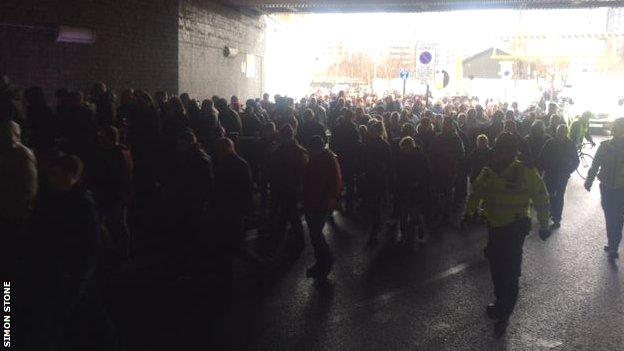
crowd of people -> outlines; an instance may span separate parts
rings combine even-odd
[[[326,279],[335,260],[322,232],[334,209],[368,224],[368,246],[376,246],[385,221],[397,226],[401,244],[409,251],[449,222],[462,219],[470,184],[476,184],[493,162],[495,141],[504,134],[502,145],[514,144],[512,156],[536,172],[546,185],[549,197],[538,205],[549,207],[543,220],[554,230],[561,225],[566,184],[579,163],[577,147],[585,137],[593,144],[587,128],[589,115],[581,117],[570,129],[553,102],[546,107],[532,106],[522,112],[516,104],[499,104],[467,97],[444,98],[438,101],[422,96],[384,97],[336,95],[307,97],[300,100],[278,95],[240,101],[236,96],[206,98],[130,89],[115,94],[103,83],[94,83],[88,93],[57,89],[54,106],[49,105],[41,87],[17,91],[5,76],[0,85],[0,230],[10,247],[7,266],[12,272],[35,273],[41,284],[58,287],[61,298],[46,307],[55,322],[41,320],[38,326],[48,342],[58,342],[62,327],[70,318],[78,300],[88,293],[101,249],[107,247],[121,259],[132,258],[134,229],[131,218],[140,216],[142,205],[156,198],[161,216],[151,219],[172,238],[171,250],[213,252],[262,265],[273,265],[277,256],[291,262],[304,251],[303,214],[317,263],[306,271],[309,278]],[[589,189],[597,173],[604,186],[618,189],[620,195],[602,190],[609,235],[608,254],[615,259],[622,231],[622,120],[617,121],[613,141],[601,145],[585,186]],[[487,206],[472,200],[470,218],[486,216]],[[252,249],[245,242],[246,231],[258,228],[258,246]],[[25,243],[31,239],[43,244],[35,248]],[[550,231],[539,232],[545,240]]]

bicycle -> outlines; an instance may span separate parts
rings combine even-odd
[[[577,174],[584,180],[586,180],[589,169],[593,162],[593,157],[582,150],[588,146],[593,147],[591,143],[584,143],[579,146],[577,153],[579,160],[579,165],[576,170]]]

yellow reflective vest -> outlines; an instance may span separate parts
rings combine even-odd
[[[485,167],[472,185],[465,211],[466,215],[474,215],[482,200],[485,215],[491,227],[502,227],[510,224],[517,220],[530,217],[530,204],[532,203],[537,212],[539,221],[542,228],[547,228],[549,221],[549,197],[544,183],[535,169],[527,167],[519,161],[515,160],[499,175],[490,168]]]

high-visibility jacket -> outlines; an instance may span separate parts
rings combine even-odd
[[[536,210],[540,224],[544,228],[548,226],[549,218],[549,197],[544,183],[534,168],[530,168],[515,159],[500,175],[488,167],[484,167],[480,174],[472,185],[465,211],[466,215],[474,215],[482,199],[485,215],[491,227],[502,227],[510,224],[517,220],[531,217],[529,213],[531,202]]]
[[[577,147],[581,146],[585,138],[588,142],[594,142],[590,134],[589,124],[577,119],[573,122],[571,124],[569,128],[568,136]]]

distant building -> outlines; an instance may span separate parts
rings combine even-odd
[[[507,53],[493,47],[463,60],[462,67],[463,65],[463,77],[471,79],[479,78],[496,79],[501,78],[501,66],[498,59],[492,58],[492,56],[501,55],[510,55]]]

